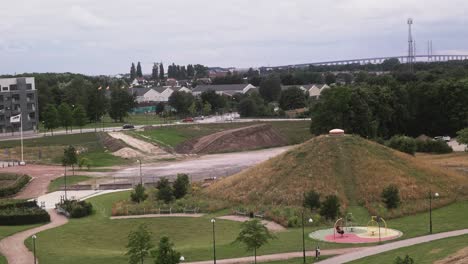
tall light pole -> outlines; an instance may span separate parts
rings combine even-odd
[[[433,198],[432,191],[429,191],[429,219],[430,217],[429,226],[430,233],[431,235],[433,231],[432,228],[432,200]],[[434,198],[440,197],[439,196],[439,194],[437,192],[434,194]]]
[[[213,252],[214,264],[216,264],[216,251],[215,234],[215,224],[216,220],[213,218],[212,220],[211,218],[212,227],[213,243]]]
[[[303,263],[305,264],[306,262],[306,258],[305,241],[305,237],[304,220],[304,210],[303,210],[301,215],[302,221],[302,237],[303,253]],[[313,223],[313,222],[312,218],[309,218],[308,221],[309,223]]]
[[[33,244],[33,248],[34,260],[34,264],[36,264],[36,240],[37,236],[35,235],[32,236]]]

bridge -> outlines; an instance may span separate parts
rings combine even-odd
[[[402,63],[407,63],[411,58],[407,56],[390,56],[388,57],[382,57],[366,58],[356,59],[342,60],[328,61],[318,62],[299,64],[289,65],[270,67],[275,69],[290,68],[305,68],[311,65],[316,66],[324,66],[341,65],[358,64],[362,65],[367,64],[379,64],[389,59],[398,59]],[[415,55],[413,61],[416,62],[441,62],[459,60],[468,60],[468,55]]]

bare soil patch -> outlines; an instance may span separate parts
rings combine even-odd
[[[286,139],[276,130],[269,124],[260,124],[251,126],[227,130],[187,141],[176,147],[177,153],[192,154],[229,152],[242,151],[263,148],[282,146],[287,144]]]
[[[441,260],[434,262],[434,264],[464,264],[468,263],[468,247],[465,247],[456,252],[456,253]]]
[[[275,232],[285,231],[287,229],[282,226],[272,221],[265,220],[261,220],[261,221],[268,229],[269,230]],[[242,222],[252,220],[248,217],[233,215],[227,215],[229,216],[225,216],[217,217],[220,219],[233,221]]]
[[[153,159],[161,159],[174,158],[174,155],[167,152],[158,146],[152,144],[136,138],[121,132],[109,132],[109,136],[119,141],[123,142],[130,147],[124,147],[113,153],[113,155],[118,156],[125,158],[145,157],[149,157]]]

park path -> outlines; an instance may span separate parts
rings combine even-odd
[[[24,241],[28,238],[42,231],[50,229],[66,224],[68,220],[65,216],[57,214],[54,210],[49,210],[48,212],[51,218],[51,222],[45,225],[35,228],[27,230],[21,232],[5,238],[0,241],[0,252],[6,257],[8,264],[29,264],[34,263],[34,258],[33,253],[28,250],[24,244]],[[40,241],[40,234],[38,237],[38,241]]]
[[[454,231],[446,232],[423,236],[402,240],[368,248],[354,252],[349,253],[327,259],[317,263],[326,264],[337,264],[344,263],[352,261],[366,257],[378,254],[392,250],[428,242],[445,238],[458,236],[468,234],[468,229],[463,229]]]
[[[269,262],[274,261],[285,260],[293,258],[299,258],[303,256],[303,252],[288,252],[290,253],[285,253],[265,255],[257,256],[257,262]],[[321,250],[321,256],[327,256],[344,254],[365,249],[363,248],[341,248],[339,249],[333,249]],[[228,259],[217,259],[216,263],[223,264],[254,263],[254,256],[249,257],[245,257]],[[186,264],[213,264],[213,259],[208,261],[190,262],[186,262]],[[307,251],[305,256],[315,256],[315,251]]]

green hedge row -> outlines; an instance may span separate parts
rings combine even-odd
[[[40,223],[50,222],[50,217],[48,213],[44,210],[38,207],[29,208],[25,207],[23,208],[11,208],[0,210],[0,225],[24,225]]]
[[[30,208],[37,207],[37,205],[36,201],[19,200],[7,199],[5,200],[0,200],[0,210],[11,208]]]
[[[4,197],[11,196],[17,193],[18,192],[30,181],[31,177],[27,175],[21,175],[20,177],[19,175],[15,183],[9,186],[5,187],[0,187],[0,197]]]
[[[417,152],[435,153],[440,154],[444,154],[453,152],[453,150],[445,141],[439,140],[416,140],[417,148]]]
[[[88,202],[84,201],[70,200],[68,200],[63,202],[60,206],[61,207],[66,211],[69,213],[71,218],[79,218],[87,216],[91,214],[92,212],[92,204]]]

